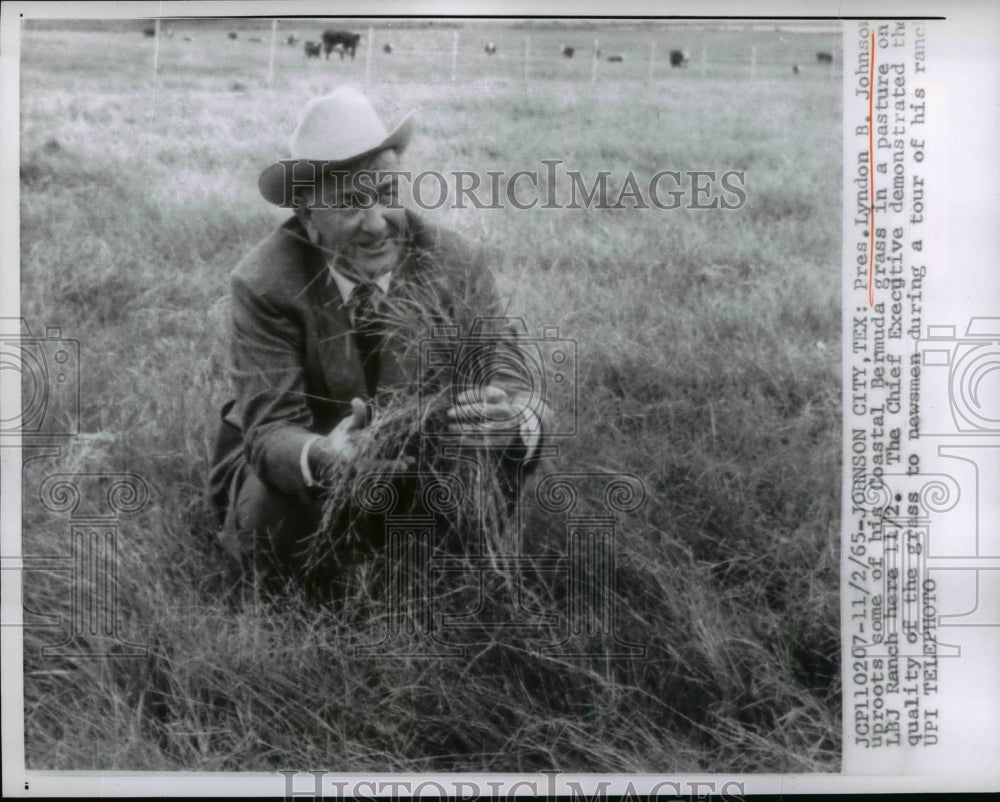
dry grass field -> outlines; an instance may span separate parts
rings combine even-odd
[[[834,50],[835,34],[586,23],[576,25],[376,21],[367,91],[390,124],[415,107],[420,126],[403,165],[411,170],[541,170],[541,159],[557,159],[588,176],[611,170],[611,182],[664,170],[745,170],[746,206],[732,211],[633,209],[436,210],[426,214],[498,249],[497,282],[533,334],[550,325],[577,344],[578,435],[563,442],[525,493],[521,539],[527,554],[559,548],[566,522],[538,505],[532,489],[548,473],[634,474],[647,490],[642,508],[619,516],[616,609],[620,637],[645,648],[643,659],[573,657],[570,649],[537,651],[526,636],[476,645],[465,659],[358,658],[353,648],[368,635],[336,614],[290,607],[231,606],[224,600],[204,489],[217,412],[229,392],[211,308],[227,291],[229,270],[283,218],[256,191],[259,170],[282,155],[303,102],[344,82],[365,84],[368,22],[356,60],[306,61],[300,45],[278,47],[272,82],[268,83],[268,20],[178,21],[156,47],[139,22],[25,27],[21,63],[21,313],[34,327],[55,326],[80,343],[81,434],[24,465],[24,553],[64,557],[70,550],[70,519],[39,504],[39,486],[50,473],[132,472],[151,488],[147,505],[120,518],[116,580],[121,637],[149,647],[143,659],[51,657],[41,651],[65,638],[65,627],[25,629],[25,741],[29,768],[46,769],[427,771],[816,772],[840,769],[839,566],[841,68],[816,63],[815,52]],[[25,573],[25,606],[39,615],[71,615],[72,572],[35,570]],[[323,23],[281,22],[277,36],[318,40]],[[674,45],[691,51],[687,69],[670,69],[666,54]],[[622,63],[602,62],[592,83],[593,39]],[[536,610],[555,612],[543,577]],[[453,30],[460,31],[455,79],[451,80]],[[601,512],[601,498],[585,495],[584,512]],[[559,57],[563,43],[579,48],[573,60]]]

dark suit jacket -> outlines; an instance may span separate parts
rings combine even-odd
[[[266,486],[307,503],[315,501],[303,480],[299,461],[303,445],[313,434],[328,434],[350,411],[350,399],[366,396],[365,378],[346,309],[338,288],[328,273],[326,255],[311,244],[299,222],[293,217],[257,246],[238,264],[231,277],[232,328],[231,359],[236,398],[225,409],[223,430],[211,470],[210,489],[220,514],[232,503],[246,463]],[[405,253],[389,287],[388,298],[403,301],[417,293],[430,293],[447,314],[440,322],[462,325],[463,335],[477,316],[501,314],[489,265],[489,253],[458,234],[428,224],[408,211]],[[430,335],[423,320],[407,333],[404,326],[391,338],[382,356],[379,390],[418,390],[419,346],[414,340]],[[537,410],[544,425],[544,410]]]

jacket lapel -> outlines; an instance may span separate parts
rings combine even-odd
[[[307,283],[304,300],[312,310],[316,334],[315,349],[323,384],[328,389],[327,398],[347,403],[351,397],[365,397],[365,383],[361,362],[352,335],[349,315],[338,288],[329,273],[325,254],[308,242],[304,231],[295,220],[290,233],[303,243],[303,261]]]

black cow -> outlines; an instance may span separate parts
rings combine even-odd
[[[572,58],[575,52],[575,48],[572,46],[563,46],[561,50],[561,56],[568,58]]]
[[[800,72],[800,68],[798,64],[794,64],[792,70],[793,70],[793,74],[798,75]]]
[[[623,62],[623,55],[611,55],[607,57],[607,62],[614,62],[619,63]]]
[[[311,58],[319,59],[322,51],[322,45],[319,43],[315,43],[307,40],[304,44],[304,50],[307,60]]]
[[[238,34],[235,32],[229,32],[227,35],[230,40],[235,40],[238,38]]]
[[[389,43],[385,43],[382,48],[384,53],[388,54],[392,53],[393,49],[392,45]]]
[[[495,55],[497,48],[494,42],[490,41],[486,45],[484,49],[485,53],[490,56]]]
[[[294,34],[287,36],[285,43],[286,45],[291,46],[297,44],[299,40]]]
[[[675,49],[670,51],[670,63],[671,67],[686,67],[690,59],[688,52],[681,50]]]
[[[149,38],[153,38],[156,32],[154,27],[148,27],[143,29],[143,33],[145,37]]]
[[[816,54],[817,63],[824,63],[833,64],[833,57],[832,53],[821,51]]]
[[[360,41],[361,35],[343,31],[328,29],[322,33],[322,43],[327,61],[330,54],[335,48],[339,48],[340,56],[342,60],[346,52],[349,52],[353,60],[355,58],[356,48]]]

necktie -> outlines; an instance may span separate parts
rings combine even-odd
[[[374,396],[379,374],[379,351],[382,344],[383,334],[382,327],[375,305],[375,299],[380,290],[372,282],[358,284],[351,293],[351,302],[353,313],[353,328],[355,340],[361,358],[369,396]]]

